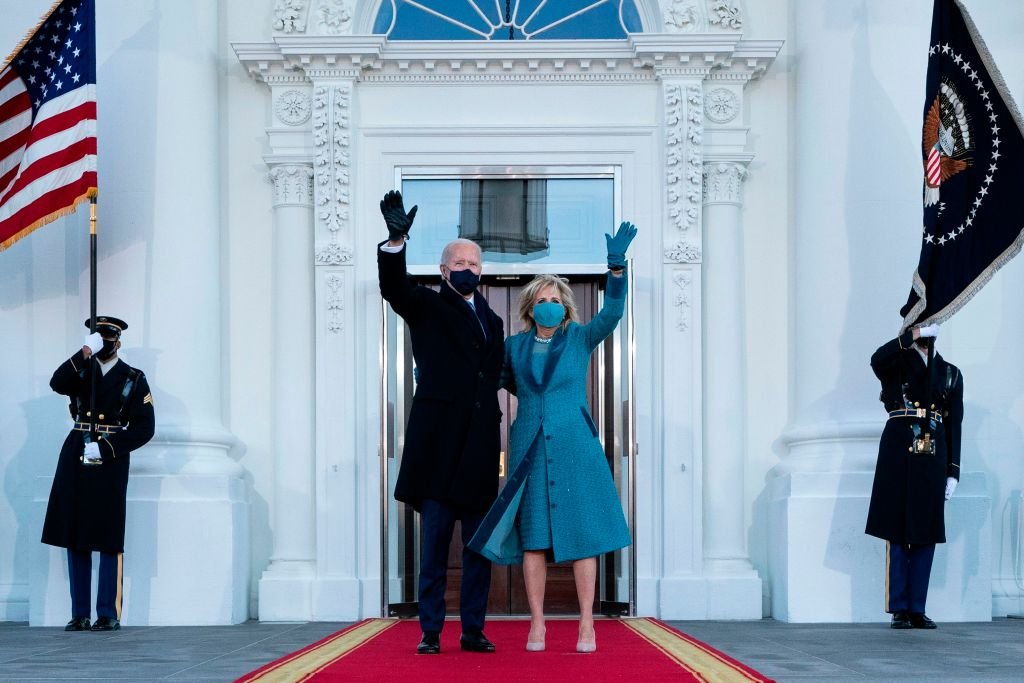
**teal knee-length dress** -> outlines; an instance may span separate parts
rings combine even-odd
[[[624,311],[627,278],[608,275],[603,307],[588,324],[572,323],[556,332],[546,349],[540,349],[533,330],[512,336],[506,342],[506,365],[511,379],[509,388],[518,398],[517,416],[510,433],[510,476],[468,546],[498,564],[521,563],[524,550],[550,550],[555,562],[577,560],[602,554],[630,545],[631,539],[622,506],[586,400],[586,371],[594,348],[613,331]]]
[[[547,455],[543,440],[535,440],[532,447],[528,477],[525,482],[517,520],[523,550],[545,550],[552,547],[548,487]],[[531,366],[530,370],[538,381],[542,378],[544,365],[551,344],[535,340],[531,354]]]

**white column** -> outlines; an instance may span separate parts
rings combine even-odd
[[[743,485],[746,451],[744,398],[746,394],[742,248],[741,189],[746,170],[744,161],[709,161],[706,156],[704,166],[704,262],[704,378],[703,513],[704,571],[709,587],[709,618],[759,618],[762,612],[761,581],[751,565],[746,548]]]
[[[274,459],[273,550],[271,561],[259,583],[259,616],[263,621],[312,619],[311,588],[315,573],[314,416],[315,405],[314,382],[314,325],[312,168],[309,164],[287,163],[273,166],[270,172],[274,195],[273,298],[271,313],[273,322],[273,455]]]

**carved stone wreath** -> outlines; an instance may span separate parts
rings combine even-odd
[[[287,90],[279,96],[274,106],[276,115],[283,123],[293,126],[302,125],[311,118],[311,104],[310,99],[306,94],[296,90]]]
[[[664,253],[666,261],[680,263],[700,263],[702,254],[700,249],[692,243],[683,241],[679,241],[666,248]]]
[[[733,92],[725,88],[716,88],[705,96],[705,115],[712,122],[721,124],[730,122],[738,116],[740,103],[738,96]]]

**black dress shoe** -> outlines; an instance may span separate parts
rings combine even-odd
[[[484,636],[483,632],[462,632],[460,639],[460,646],[462,650],[467,651],[485,653],[491,653],[495,652],[495,645]]]
[[[64,631],[84,631],[90,629],[90,617],[73,617],[66,625]]]
[[[912,627],[916,629],[937,629],[937,624],[923,613],[909,613],[909,620]]]
[[[426,631],[428,632],[423,632],[421,640],[417,647],[417,654],[441,654],[439,632]]]
[[[119,620],[115,618],[106,616],[99,616],[92,625],[91,630],[94,631],[105,631],[120,630],[120,625]]]
[[[910,618],[907,612],[894,612],[890,626],[893,629],[909,629],[913,628]]]

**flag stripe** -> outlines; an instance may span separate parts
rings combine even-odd
[[[89,167],[95,165],[95,156],[74,166],[62,168],[40,184],[44,186],[43,190],[34,201],[8,218],[0,218],[0,235],[13,234],[18,226],[31,226],[41,219],[66,207],[90,188],[96,186],[96,172]]]
[[[14,166],[19,162],[17,158],[9,159],[19,148],[23,148],[28,142],[31,125],[31,107],[0,124],[0,173],[4,172],[9,168]]]
[[[55,171],[78,161],[91,155],[95,158],[97,145],[95,137],[88,137],[67,146],[58,152],[39,159],[32,166],[21,173],[17,178],[6,196],[11,196],[10,200],[5,202],[0,209],[0,220],[20,209],[26,203],[32,200],[31,192],[25,195],[21,194],[34,183]]]
[[[21,80],[17,73],[11,67],[7,67],[2,71],[0,71],[0,93],[10,84]]]
[[[0,105],[0,121],[5,121],[10,118],[19,114],[23,111],[27,109],[31,112],[31,103],[27,93],[22,88],[22,92],[14,95]]]
[[[0,79],[0,103],[5,103],[19,94],[27,92],[25,87],[21,80],[14,71],[7,71]]]

